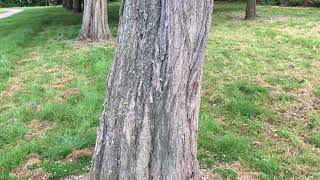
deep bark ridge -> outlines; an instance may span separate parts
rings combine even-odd
[[[112,35],[109,28],[108,21],[107,11],[106,0],[84,0],[84,10],[83,15],[82,26],[80,31],[79,38],[81,40],[89,40],[98,41],[107,39],[112,38]]]
[[[198,163],[196,158],[197,148],[197,129],[200,101],[200,83],[202,75],[202,69],[209,30],[211,26],[211,17],[213,6],[213,0],[124,0],[121,15],[118,42],[118,46],[108,84],[108,92],[97,138],[97,142],[91,172],[91,179],[135,179],[139,180],[146,179],[198,179]]]

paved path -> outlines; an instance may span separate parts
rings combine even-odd
[[[0,15],[0,19],[6,18],[15,14],[22,12],[24,10],[16,9],[5,9],[3,9],[8,11],[4,13],[2,13]]]

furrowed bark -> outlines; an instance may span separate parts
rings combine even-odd
[[[197,148],[197,127],[200,103],[200,83],[202,75],[202,69],[209,30],[211,26],[211,15],[213,7],[213,0],[124,0],[121,15],[122,13],[118,35],[118,45],[108,83],[108,90],[100,125],[97,136],[97,140],[91,172],[91,179],[97,180],[114,179],[135,179],[139,180],[152,179],[158,180],[169,179],[198,179],[198,163],[196,158]]]
[[[95,40],[103,40],[107,39],[112,38],[112,35],[109,28],[108,21],[107,10],[106,1],[104,0],[85,0],[84,3],[84,8],[82,25],[79,37],[80,40],[88,40],[86,39]]]

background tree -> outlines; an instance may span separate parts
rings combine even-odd
[[[69,10],[73,9],[73,0],[64,0],[63,3],[64,9],[65,7],[68,11]]]
[[[81,30],[79,35],[79,39],[82,40],[90,39],[91,40],[97,40],[108,39],[112,37],[112,35],[109,28],[108,21],[107,10],[106,1],[104,0],[84,0],[84,8],[82,25]]]
[[[82,12],[82,1],[80,0],[73,0],[73,11],[76,13],[78,13]]]
[[[245,19],[246,20],[255,20],[256,18],[256,0],[247,0],[246,12]]]
[[[119,32],[118,46],[108,84],[108,93],[98,133],[91,174],[91,179],[198,179],[198,163],[196,158],[197,146],[196,133],[199,113],[200,97],[200,82],[202,75],[202,69],[206,45],[211,22],[211,14],[213,7],[213,0],[164,1],[158,0],[125,0],[122,8]]]

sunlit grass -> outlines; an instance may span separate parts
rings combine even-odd
[[[244,173],[253,177],[252,171],[261,172],[260,178],[280,178],[288,179],[292,177],[307,178],[319,178],[320,167],[314,164],[320,163],[320,149],[316,147],[318,142],[319,120],[318,113],[319,95],[320,39],[319,28],[320,12],[315,8],[305,9],[282,8],[263,6],[258,6],[258,17],[256,21],[250,22],[243,21],[245,4],[216,4],[212,30],[209,37],[209,44],[203,79],[201,115],[199,137],[199,159],[203,168],[211,169],[222,177],[235,178],[231,170],[240,176]],[[230,169],[230,163],[241,163],[241,171],[234,167]]]
[[[7,12],[7,10],[5,9],[1,9],[0,7],[0,14],[3,13]]]

